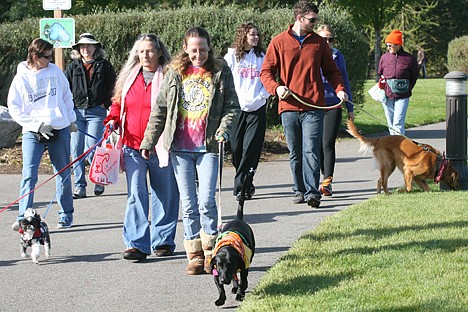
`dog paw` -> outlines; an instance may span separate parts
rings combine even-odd
[[[31,256],[27,253],[21,253],[21,257],[24,258],[28,258]]]
[[[215,304],[216,306],[220,306],[225,304],[226,298],[219,298],[219,299],[215,301]]]
[[[236,301],[243,301],[245,297],[245,295],[239,294],[237,294],[235,298]]]

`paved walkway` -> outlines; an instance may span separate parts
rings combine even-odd
[[[125,176],[121,175],[118,185],[108,187],[104,195],[99,197],[92,196],[92,187],[88,191],[88,198],[75,201],[75,225],[69,230],[55,230],[58,206],[53,204],[46,219],[51,227],[52,250],[50,259],[41,258],[42,262],[38,266],[20,257],[19,235],[10,229],[17,213],[17,206],[0,214],[0,274],[2,281],[0,292],[0,311],[36,310],[51,311],[201,311],[216,309],[214,302],[217,298],[217,291],[210,275],[188,276],[184,274],[187,261],[182,244],[183,229],[180,219],[178,225],[176,254],[172,257],[166,258],[149,257],[145,263],[135,263],[123,260],[121,254],[125,248],[121,237],[126,198]],[[344,140],[337,144],[337,158],[333,197],[324,198],[320,209],[311,209],[306,204],[292,205],[292,180],[288,160],[284,159],[260,164],[255,180],[256,192],[254,198],[245,204],[245,220],[250,223],[256,235],[257,251],[249,275],[249,289],[253,289],[262,277],[301,235],[314,228],[325,218],[349,206],[367,199],[375,194],[378,173],[374,168],[371,154],[363,155],[358,152],[359,144],[357,140]],[[408,130],[406,136],[432,145],[441,150],[445,150],[445,122]],[[234,218],[237,205],[232,194],[233,167],[225,167],[222,200],[223,221]],[[0,175],[0,208],[17,199],[21,175]],[[54,193],[54,182],[50,182],[36,192],[35,204],[42,215]],[[403,185],[403,177],[396,171],[389,180],[389,186],[393,188]],[[223,308],[234,308],[239,305],[230,294]],[[41,176],[39,182],[44,181],[47,177]]]

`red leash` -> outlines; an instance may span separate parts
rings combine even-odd
[[[82,159],[94,149],[99,145],[101,144],[103,140],[107,139],[110,133],[109,128],[110,127],[106,127],[106,130],[103,137],[94,145],[69,164],[43,182],[32,190],[26,194],[25,194],[13,202],[1,209],[0,208],[0,213],[4,211],[20,201],[22,199],[35,191],[54,178],[68,168],[69,168],[74,164],[78,162]]]

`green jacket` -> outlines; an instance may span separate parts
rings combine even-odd
[[[211,100],[208,108],[208,112],[205,137],[207,152],[214,153],[218,151],[218,144],[215,138],[215,134],[219,131],[223,131],[231,137],[233,133],[233,127],[237,124],[240,114],[240,108],[230,68],[221,60],[215,60],[215,66],[212,81]],[[181,77],[171,66],[164,78],[155,104],[151,113],[140,149],[154,150],[156,143],[164,130],[163,144],[164,148],[169,151],[171,150],[178,114],[178,106],[182,90]]]

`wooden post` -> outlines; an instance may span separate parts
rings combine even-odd
[[[55,48],[55,64],[60,68],[63,70],[64,70],[65,66],[64,67],[63,48]],[[54,18],[62,18],[62,11],[60,10],[54,10]]]

